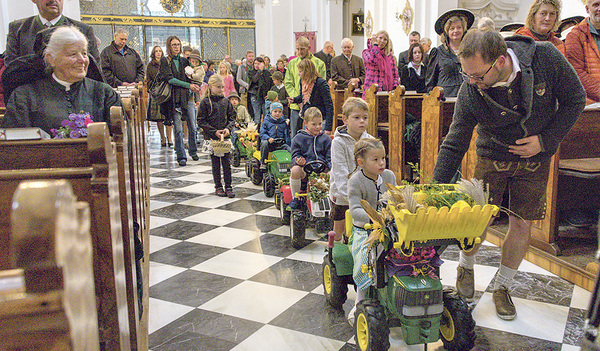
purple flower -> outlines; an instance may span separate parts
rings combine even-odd
[[[73,113],[71,113],[70,115],[69,113],[68,119],[72,121],[75,120],[77,115]]]
[[[82,118],[78,117],[74,122],[74,124],[75,124],[77,128],[81,128],[84,127],[85,123],[84,125],[84,120]]]
[[[62,128],[63,127],[67,127],[69,124],[70,123],[68,119],[65,119],[67,120],[63,120],[61,123]]]
[[[76,126],[75,122],[71,121],[72,122],[69,122],[68,126],[69,128],[74,130],[75,129],[78,127]]]
[[[70,138],[78,138],[82,135],[76,130],[72,130],[70,134]]]
[[[86,128],[83,128],[79,129],[79,131],[81,135],[81,137],[87,137],[88,133],[87,134],[87,130]]]

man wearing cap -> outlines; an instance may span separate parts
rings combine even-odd
[[[9,28],[4,59],[5,65],[9,66],[12,61],[21,56],[34,53],[34,43],[36,34],[47,28],[65,25],[69,26],[74,25],[84,34],[88,41],[88,52],[97,61],[99,61],[99,54],[94,33],[92,27],[79,21],[74,20],[62,15],[63,5],[63,0],[32,0],[36,5],[40,15],[14,21],[9,24]]]
[[[590,15],[586,19],[582,21],[576,26],[572,28],[566,38],[566,55],[568,60],[574,68],[585,88],[588,104],[600,102],[600,58],[598,54],[600,46],[600,0],[589,0],[585,6],[586,12]]]
[[[347,38],[344,38],[341,44],[342,54],[336,57],[332,60],[331,67],[332,79],[337,82],[338,89],[339,88],[345,89],[350,83],[356,84],[359,88],[365,80],[365,68],[363,58],[352,54],[354,45],[351,39]]]
[[[460,45],[459,56],[462,74],[467,80],[463,82],[458,95],[451,126],[441,147],[434,172],[433,180],[440,183],[450,182],[459,166],[465,153],[469,147],[473,130],[477,125],[477,161],[474,178],[481,180],[489,187],[489,202],[499,206],[506,190],[509,195],[509,228],[502,246],[501,263],[496,277],[492,296],[498,317],[509,321],[516,317],[516,310],[509,293],[511,283],[528,248],[532,221],[544,219],[546,192],[551,157],[556,153],[560,142],[578,118],[585,105],[585,92],[575,72],[564,56],[549,43],[534,41],[531,37],[513,36],[505,39],[496,31],[473,29],[466,34]],[[470,252],[461,251],[458,265],[456,286],[459,294],[468,299],[474,297],[474,263],[479,244]]]
[[[128,32],[122,28],[117,28],[114,35],[114,39],[111,44],[104,49],[101,54],[101,62],[102,72],[106,80],[107,84],[114,88],[121,86],[134,86],[139,82],[144,80],[145,73],[144,64],[139,54],[127,45],[128,36]]]
[[[300,36],[296,42],[296,46],[297,56],[288,63],[286,74],[284,78],[284,84],[289,97],[295,97],[301,94],[300,87],[300,77],[298,74],[298,65],[303,59],[308,58],[315,64],[319,76],[325,79],[326,75],[326,71],[325,64],[318,58],[311,54],[310,49],[310,42],[306,37]],[[302,129],[302,121],[300,121],[300,107],[296,104],[290,104],[290,121],[291,135],[292,139],[296,134],[298,130]]]

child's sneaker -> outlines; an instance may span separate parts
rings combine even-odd
[[[300,208],[302,199],[298,198],[294,198],[287,207],[286,209],[290,211],[292,210],[296,210]]]
[[[226,197],[227,195],[225,191],[224,192],[223,188],[220,187],[216,189],[215,194],[220,197]]]
[[[232,188],[229,188],[225,189],[226,196],[229,198],[234,198],[235,196],[235,194]]]

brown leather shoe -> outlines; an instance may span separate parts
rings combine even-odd
[[[457,273],[456,288],[460,296],[466,299],[472,299],[474,296],[474,270],[465,268],[457,265]]]
[[[493,300],[495,305],[496,311],[498,317],[504,320],[511,320],[515,319],[516,315],[516,310],[509,293],[507,288],[503,285],[497,289],[493,291]]]

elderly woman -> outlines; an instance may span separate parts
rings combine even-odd
[[[367,49],[363,50],[362,54],[365,67],[365,72],[364,91],[366,92],[372,84],[378,84],[380,91],[390,91],[395,89],[399,82],[398,72],[396,68],[396,63],[393,54],[393,46],[388,34],[385,30],[381,30],[367,41]]]
[[[6,114],[1,123],[2,127],[12,128],[31,127],[38,127],[50,134],[51,129],[57,129],[61,127],[61,123],[72,113],[88,112],[95,122],[108,122],[110,118],[110,106],[121,106],[119,95],[107,84],[86,78],[88,67],[90,62],[87,51],[88,43],[86,37],[75,27],[59,27],[53,33],[44,51],[44,58],[49,74],[43,78],[19,87],[13,92],[8,101]]]
[[[165,81],[171,84],[171,98],[161,105],[161,111],[167,118],[173,121],[175,129],[175,150],[178,163],[181,167],[187,165],[187,159],[183,139],[183,130],[182,121],[186,119],[188,128],[189,154],[194,161],[198,160],[196,141],[196,128],[197,124],[196,120],[194,99],[192,93],[200,91],[200,87],[196,84],[191,83],[185,72],[185,68],[190,65],[188,60],[181,55],[181,40],[176,36],[169,36],[166,42],[167,56],[160,59],[159,75],[156,79],[160,81]]]
[[[517,30],[514,34],[530,37],[537,41],[550,41],[564,56],[566,51],[564,42],[557,37],[555,33],[557,31],[560,24],[560,14],[562,5],[560,0],[535,0],[531,5],[525,21],[525,26]]]
[[[466,32],[472,25],[474,21],[474,15],[470,11],[463,9],[454,9],[445,13],[438,18],[435,24],[435,29],[438,34],[441,35],[442,45],[430,51],[427,72],[426,84],[429,91],[436,86],[441,86],[444,90],[444,96],[449,97],[456,97],[459,89],[464,80],[460,72],[460,63],[457,55],[460,44]]]

